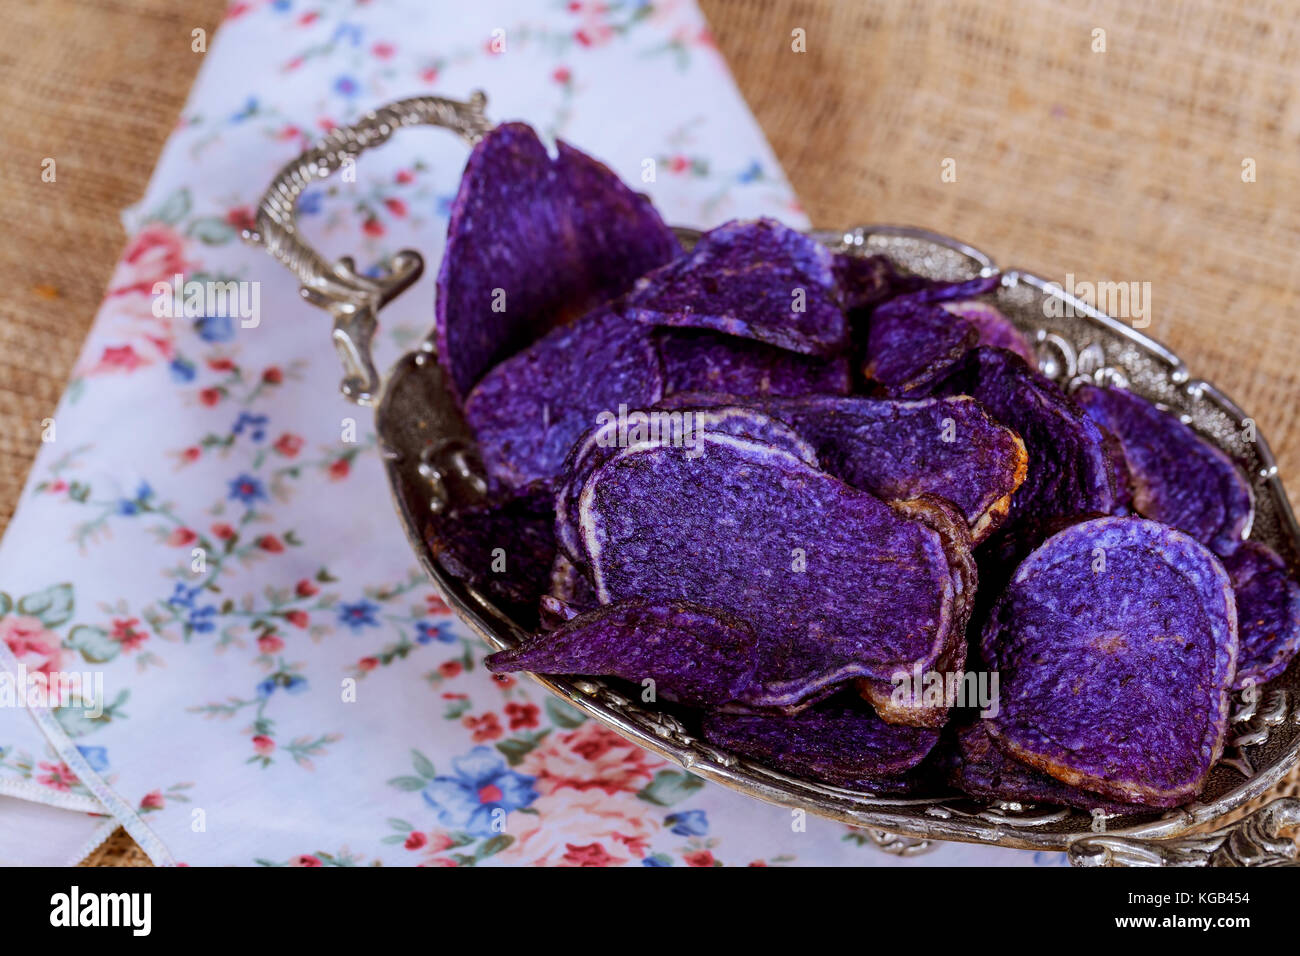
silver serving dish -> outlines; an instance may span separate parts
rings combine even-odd
[[[1300,760],[1300,667],[1294,667],[1246,699],[1238,699],[1226,750],[1200,799],[1183,807],[1114,820],[1056,807],[979,801],[953,795],[878,797],[794,778],[705,744],[676,715],[647,708],[600,680],[535,677],[549,691],[624,737],[707,779],[753,797],[867,829],[879,847],[902,855],[923,851],[928,841],[949,840],[1065,852],[1079,865],[1297,865],[1297,845],[1282,832],[1300,825],[1300,799],[1281,797],[1245,816],[1234,813],[1271,790]],[[383,144],[397,128],[421,124],[445,127],[473,145],[492,126],[484,115],[485,97],[477,92],[467,103],[427,96],[403,100],[373,112],[350,127],[336,129],[282,170],[260,202],[255,229],[244,234],[296,273],[304,298],[334,316],[333,337],[345,369],[342,393],[357,404],[377,407],[376,426],[396,506],[416,556],[455,612],[495,650],[515,644],[525,634],[484,596],[445,572],[433,558],[423,533],[429,516],[448,506],[480,499],[485,485],[474,440],[449,394],[430,339],[405,356],[381,380],[370,355],[377,311],[421,276],[423,259],[407,249],[394,257],[384,278],[362,277],[349,258],[330,264],[299,238],[294,209],[303,190],[369,148]],[[997,305],[1038,344],[1043,370],[1067,386],[1080,380],[1116,381],[1173,410],[1241,464],[1252,484],[1256,502],[1252,536],[1273,546],[1294,565],[1300,555],[1300,533],[1267,443],[1244,412],[1210,383],[1197,379],[1169,349],[1030,273],[1000,269],[990,256],[962,242],[924,230],[893,226],[862,226],[843,231],[816,231],[812,235],[836,252],[887,255],[905,269],[930,277],[957,279],[1002,272]],[[678,232],[688,244],[699,233],[684,229]]]

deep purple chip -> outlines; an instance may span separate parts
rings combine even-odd
[[[878,778],[890,790],[890,784],[918,766],[938,742],[939,732],[925,728],[889,725],[868,711],[827,704],[790,716],[749,715],[724,713],[706,714],[701,725],[704,739],[714,745],[746,757],[791,776],[816,780],[830,785],[858,789]]]
[[[436,320],[438,355],[461,399],[490,367],[522,349],[554,327],[568,323],[629,289],[636,277],[671,260],[681,249],[648,200],[630,191],[605,165],[561,142],[553,160],[532,129],[521,123],[506,123],[489,132],[471,151],[451,213],[447,241],[437,281]]]
[[[1254,514],[1250,485],[1230,458],[1175,417],[1128,390],[1084,385],[1073,392],[1073,398],[1097,424],[1119,437],[1134,483],[1133,507],[1141,515],[1182,529],[1221,555],[1231,553],[1241,542]]]
[[[680,406],[670,403],[661,408],[635,409],[621,418],[593,428],[577,442],[565,463],[555,500],[557,540],[560,548],[578,567],[585,567],[587,562],[577,524],[578,497],[587,478],[602,464],[623,449],[645,441],[662,439],[683,445],[692,455],[703,450],[703,439],[708,433],[735,435],[784,449],[811,466],[818,464],[814,450],[792,427],[755,409],[741,405],[724,407]]]
[[[904,500],[933,494],[953,502],[965,517],[976,543],[984,539],[1000,524],[1010,508],[1013,495],[1025,479],[1027,464],[1026,448],[1014,432],[994,421],[975,400],[964,396],[907,400],[827,396],[780,398],[717,396],[685,393],[666,400],[673,405],[748,404],[788,424],[811,444],[824,471],[885,500]]]
[[[944,747],[951,747],[944,760],[948,785],[969,795],[982,799],[1036,804],[1043,803],[1062,805],[1111,815],[1130,814],[1143,811],[1143,806],[1127,803],[1119,803],[1097,794],[1071,786],[1014,759],[996,746],[983,721],[978,721],[958,730],[952,742],[945,740]]]
[[[944,541],[937,532],[777,448],[730,436],[709,434],[704,454],[691,458],[680,448],[659,444],[626,449],[606,462],[587,479],[579,498],[579,523],[592,581],[602,603],[638,596],[655,601],[694,600],[729,611],[753,624],[759,632],[761,658],[755,684],[744,701],[760,707],[787,707],[858,676],[885,680],[918,664],[926,670],[962,635],[956,621],[957,597]]]
[[[652,688],[655,696],[693,706],[717,706],[736,699],[752,680],[756,663],[756,638],[752,626],[730,615],[686,601],[660,605],[636,599],[609,604],[581,615],[548,632],[542,632],[516,647],[490,655],[484,663],[493,672],[525,670],[550,675],[614,676]]]
[[[848,322],[835,300],[830,254],[821,244],[771,219],[729,222],[705,234],[690,253],[642,277],[620,303],[620,309],[631,318],[650,325],[709,329],[761,341],[787,350],[822,356],[833,356],[846,350],[849,343]]]
[[[536,624],[539,600],[549,590],[551,570],[555,557],[553,490],[541,482],[517,490],[500,493],[483,504],[460,508],[430,517],[425,536],[434,557],[446,571],[486,593],[527,628]]]
[[[962,679],[967,659],[967,642],[964,637],[950,643],[925,673],[914,666],[913,672],[895,672],[888,682],[860,677],[854,687],[884,721],[890,723],[936,728],[946,725],[952,707],[957,705],[958,682]],[[927,494],[910,499],[890,501],[891,507],[912,520],[919,521],[939,534],[948,560],[953,587],[953,632],[965,635],[975,603],[979,580],[969,525],[960,511],[950,502],[938,496]],[[941,699],[933,700],[930,691],[936,681],[942,682],[944,693]],[[949,687],[954,699],[949,701]]]
[[[1111,514],[1116,505],[1115,469],[1100,428],[1075,405],[1056,384],[1027,366],[1020,357],[1006,350],[981,346],[971,351],[938,388],[940,393],[973,395],[995,420],[1015,431],[1023,441],[1029,457],[1026,479],[1012,499],[1007,524],[1045,521],[1082,514]]]
[[[1261,684],[1280,674],[1300,650],[1300,588],[1284,560],[1273,550],[1258,542],[1248,541],[1222,560],[1234,587],[1240,636],[1240,644],[1234,689]]]
[[[555,479],[574,443],[604,415],[615,417],[620,406],[639,408],[654,404],[662,395],[663,381],[658,355],[648,329],[602,307],[568,325],[553,329],[539,340],[490,370],[470,393],[466,402],[466,418],[476,436],[490,478],[506,487],[517,487],[533,481]]]
[[[866,338],[862,373],[884,394],[898,397],[913,394],[923,395],[955,365],[969,349],[978,344],[979,332],[974,324],[944,308],[942,303],[984,294],[997,285],[998,277],[989,276],[958,283],[936,283],[888,300],[872,311]]]
[[[866,309],[895,296],[908,293],[929,285],[931,281],[915,275],[905,275],[899,272],[885,255],[857,255],[849,253],[838,253],[833,256],[832,266],[839,302],[845,310],[854,311]]]
[[[852,391],[849,360],[843,356],[825,359],[790,351],[750,339],[705,330],[661,329],[655,335],[664,372],[664,394],[701,391],[722,392],[737,395],[763,395],[790,396],[819,393],[844,395]]]
[[[1024,334],[995,306],[986,301],[977,299],[944,302],[942,307],[951,313],[964,319],[976,329],[978,345],[1003,348],[1016,353],[1032,368],[1037,369],[1038,365],[1035,349]]]
[[[1137,517],[1108,517],[1079,523],[1051,537],[1022,563],[992,609],[979,646],[985,663],[1000,674],[999,712],[986,722],[999,747],[1019,760],[1063,782],[1123,801],[1173,807],[1196,796],[1221,752],[1238,649],[1237,619],[1231,584],[1223,566],[1210,551],[1183,532]]]

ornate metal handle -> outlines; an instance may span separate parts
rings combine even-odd
[[[368,114],[354,124],[333,130],[279,172],[259,202],[255,228],[243,230],[243,240],[265,249],[298,276],[303,297],[334,316],[333,339],[346,373],[340,388],[345,397],[360,405],[375,405],[381,387],[370,350],[379,310],[419,278],[425,265],[417,250],[401,250],[388,262],[386,275],[375,278],[359,275],[350,256],[330,264],[300,237],[295,220],[296,203],[307,187],[351,162],[362,152],[385,143],[396,129],[417,125],[431,125],[450,129],[472,146],[492,127],[485,115],[486,95],[476,90],[466,102],[431,96],[403,99]]]
[[[1300,798],[1284,797],[1272,801],[1232,824],[1212,832],[1165,840],[1148,840],[1109,836],[1090,837],[1078,840],[1070,845],[1067,856],[1075,866],[1221,866],[1227,867],[1264,866],[1300,866],[1300,846],[1283,832],[1300,827]]]

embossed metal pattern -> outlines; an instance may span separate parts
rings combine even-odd
[[[927,841],[952,840],[1034,849],[1069,849],[1071,862],[1082,865],[1275,865],[1296,863],[1296,844],[1281,833],[1300,823],[1300,800],[1281,798],[1225,828],[1187,836],[1269,791],[1300,759],[1300,668],[1294,667],[1236,704],[1227,750],[1199,799],[1182,807],[1113,821],[1070,809],[975,800],[957,795],[877,796],[797,779],[709,745],[695,737],[689,715],[664,705],[648,709],[613,681],[533,676],[543,687],[622,736],[714,782],[767,802],[797,808],[867,829],[873,842],[892,853],[923,853]],[[377,310],[412,282],[423,264],[417,252],[400,252],[385,280],[362,280],[347,259],[331,266],[301,241],[293,224],[293,204],[305,184],[404,125],[420,122],[444,126],[474,143],[488,127],[480,94],[467,104],[430,97],[394,104],[331,136],[285,168],[264,197],[250,241],[262,244],[298,276],[308,300],[331,312],[346,373],[342,391],[353,401],[378,405],[376,423],[390,485],[412,549],[457,615],[494,650],[511,646],[525,635],[492,601],[442,570],[426,544],[429,517],[448,506],[481,500],[484,474],[472,434],[453,400],[429,340],[400,360],[381,383],[369,354],[370,339]],[[1256,510],[1251,536],[1277,549],[1294,567],[1300,552],[1300,532],[1263,436],[1248,442],[1247,415],[1211,384],[1194,378],[1177,355],[1127,324],[1098,311],[1032,274],[1009,269],[994,294],[997,304],[1036,344],[1044,370],[1068,388],[1082,380],[1120,383],[1173,411],[1237,461],[1250,478]],[[811,235],[837,252],[886,255],[908,271],[936,278],[966,278],[1000,271],[991,257],[966,243],[910,226],[862,226],[842,232],[818,231]],[[676,230],[688,245],[699,234],[691,229]]]

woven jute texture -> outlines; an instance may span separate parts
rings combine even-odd
[[[1149,333],[1181,354],[1195,375],[1215,381],[1255,416],[1293,489],[1300,488],[1300,298],[1295,271],[1300,240],[1300,95],[1294,83],[1300,40],[1292,6],[1275,0],[1109,0],[1091,3],[938,1],[700,0],[721,49],[815,224],[832,228],[868,222],[922,225],[972,241],[1005,265],[1029,269],[1056,280],[1151,283]],[[9,231],[0,258],[0,523],[8,518],[39,440],[40,422],[52,410],[122,243],[117,212],[138,196],[199,64],[188,48],[191,29],[214,26],[222,4],[212,0],[176,5],[171,0],[11,3],[0,45],[0,213]],[[140,863],[139,851],[120,832],[86,862],[96,865]],[[58,160],[57,184],[39,181],[44,157]]]

